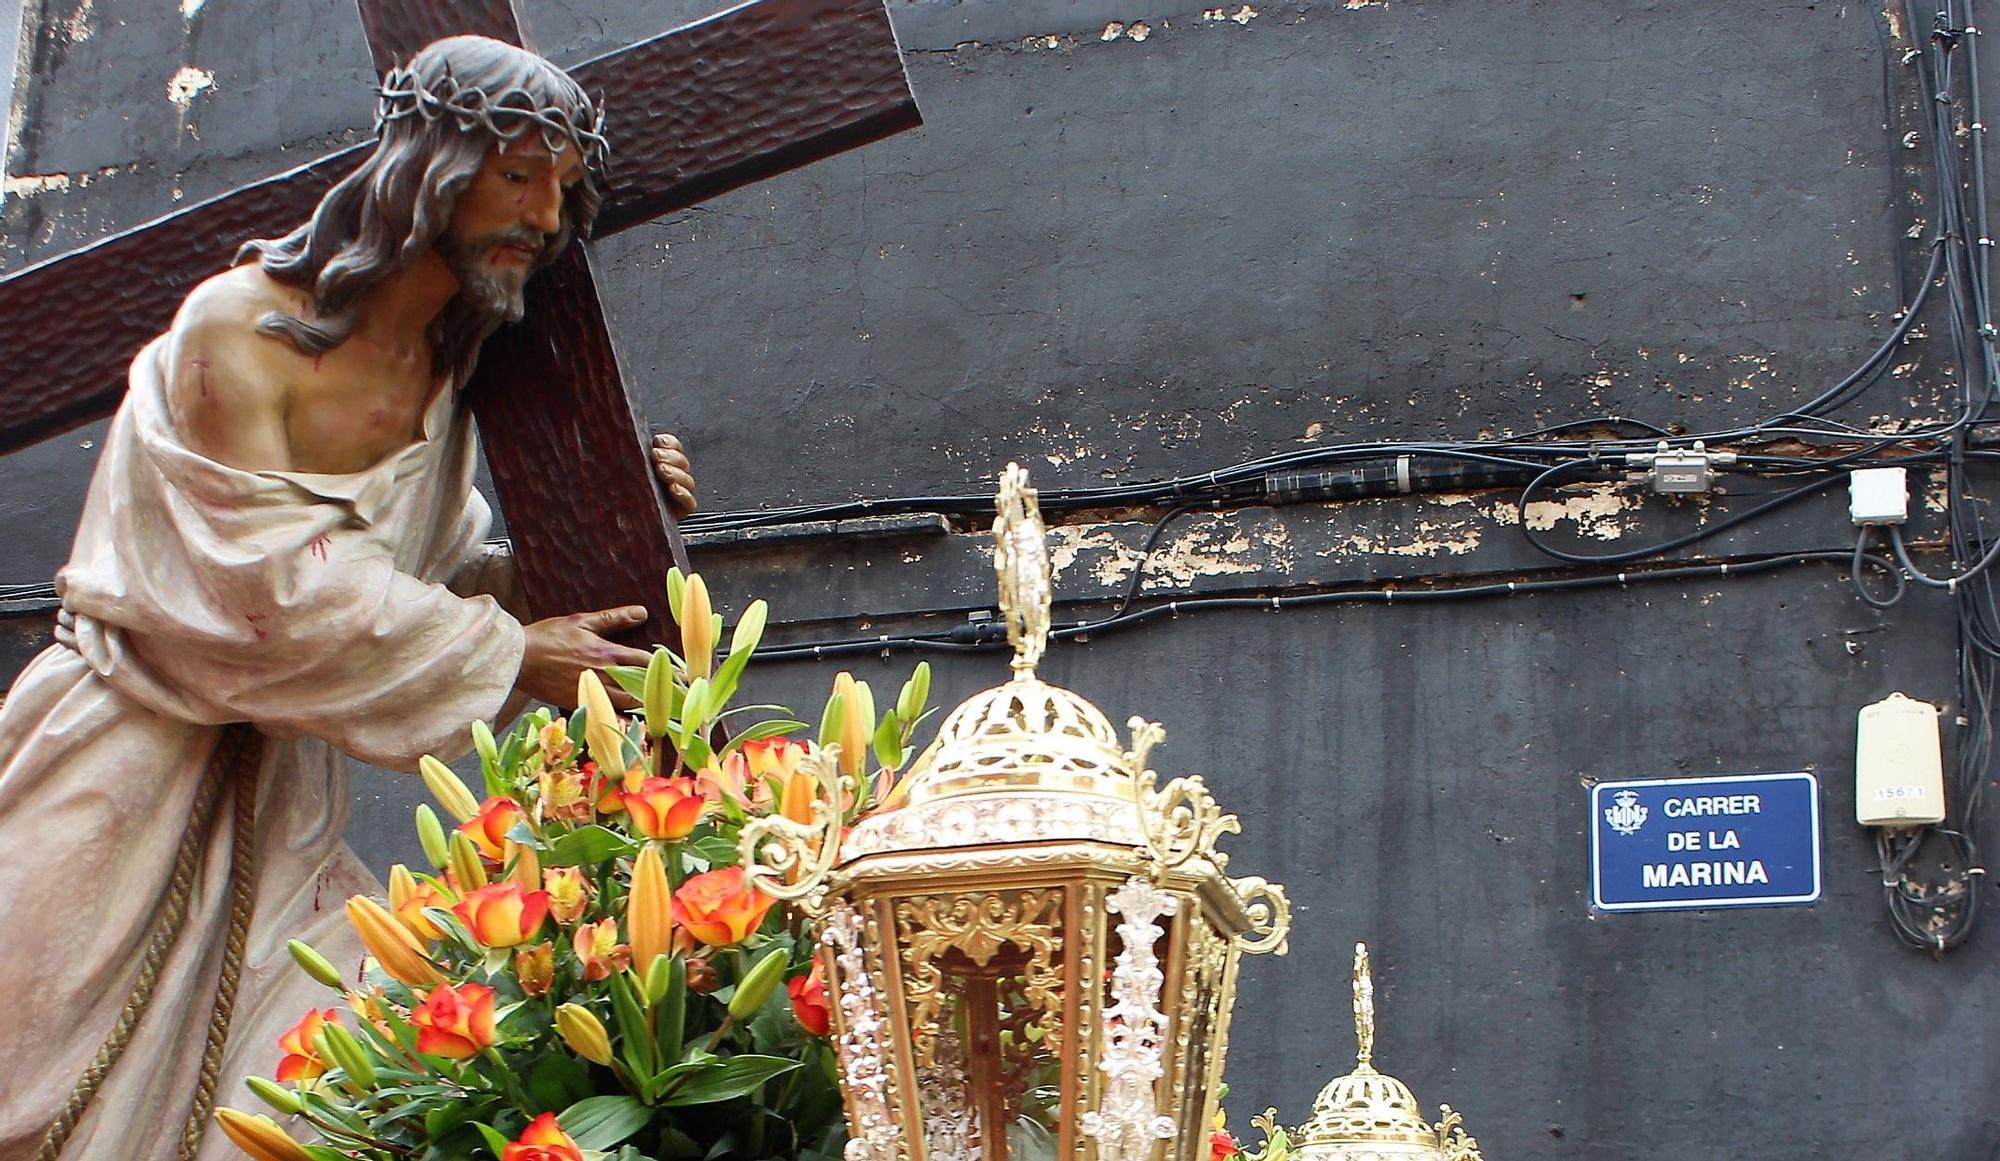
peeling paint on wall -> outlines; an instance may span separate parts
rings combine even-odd
[[[94,0],[79,0],[70,15],[56,20],[53,25],[60,35],[73,44],[87,40],[94,34],[93,18]]]
[[[1539,500],[1530,502],[1520,515],[1529,529],[1547,532],[1563,521],[1571,523],[1578,534],[1606,541],[1617,540],[1624,531],[1621,513],[1643,506],[1643,495],[1614,491],[1602,491],[1567,497],[1561,500]],[[1493,514],[1505,523],[1514,523],[1513,519],[1501,518],[1497,508]],[[1501,507],[1511,513],[1514,505],[1510,502]]]
[[[167,99],[181,109],[184,117],[188,112],[194,100],[203,92],[213,87],[214,77],[212,72],[190,66],[182,66],[169,81],[167,87]]]

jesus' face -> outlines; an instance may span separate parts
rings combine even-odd
[[[510,321],[518,321],[524,313],[523,291],[528,275],[554,257],[551,247],[563,231],[565,195],[585,175],[580,151],[573,147],[552,154],[537,138],[496,144],[457,201],[448,227],[437,243],[439,252],[461,284],[460,295],[476,308]]]

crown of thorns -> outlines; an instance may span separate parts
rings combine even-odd
[[[448,70],[433,84],[428,85],[413,71],[404,67],[389,71],[380,87],[376,127],[378,134],[390,122],[418,117],[427,124],[448,115],[463,129],[482,128],[504,142],[513,142],[538,131],[542,144],[552,153],[559,153],[574,141],[588,166],[600,169],[609,147],[602,133],[604,114],[586,98],[580,111],[589,123],[580,125],[568,108],[542,105],[530,91],[516,86],[492,96],[476,85],[460,85]]]

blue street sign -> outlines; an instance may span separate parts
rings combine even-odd
[[[1591,901],[1594,908],[1612,911],[1815,903],[1821,895],[1819,790],[1815,774],[1802,772],[1710,778],[1599,781],[1591,790]]]

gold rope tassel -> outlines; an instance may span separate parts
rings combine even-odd
[[[231,869],[231,915],[220,986],[193,1110],[183,1135],[180,1156],[184,1161],[193,1157],[213,1105],[254,897],[254,806],[257,766],[262,754],[261,737],[248,725],[232,725],[222,732],[191,810],[189,822],[176,856],[165,903],[152,921],[135,984],[111,1031],[44,1136],[36,1161],[59,1161],[63,1147],[138,1028],[181,927],[198,878],[203,849],[225,785],[235,783],[235,838]]]
[[[230,917],[219,983],[200,1072],[200,1079],[179,1148],[178,1161],[194,1161],[214,1109],[255,901],[256,875],[255,811],[258,767],[262,752],[261,737],[246,725],[233,763],[234,801],[234,828],[230,878],[231,892]]]

